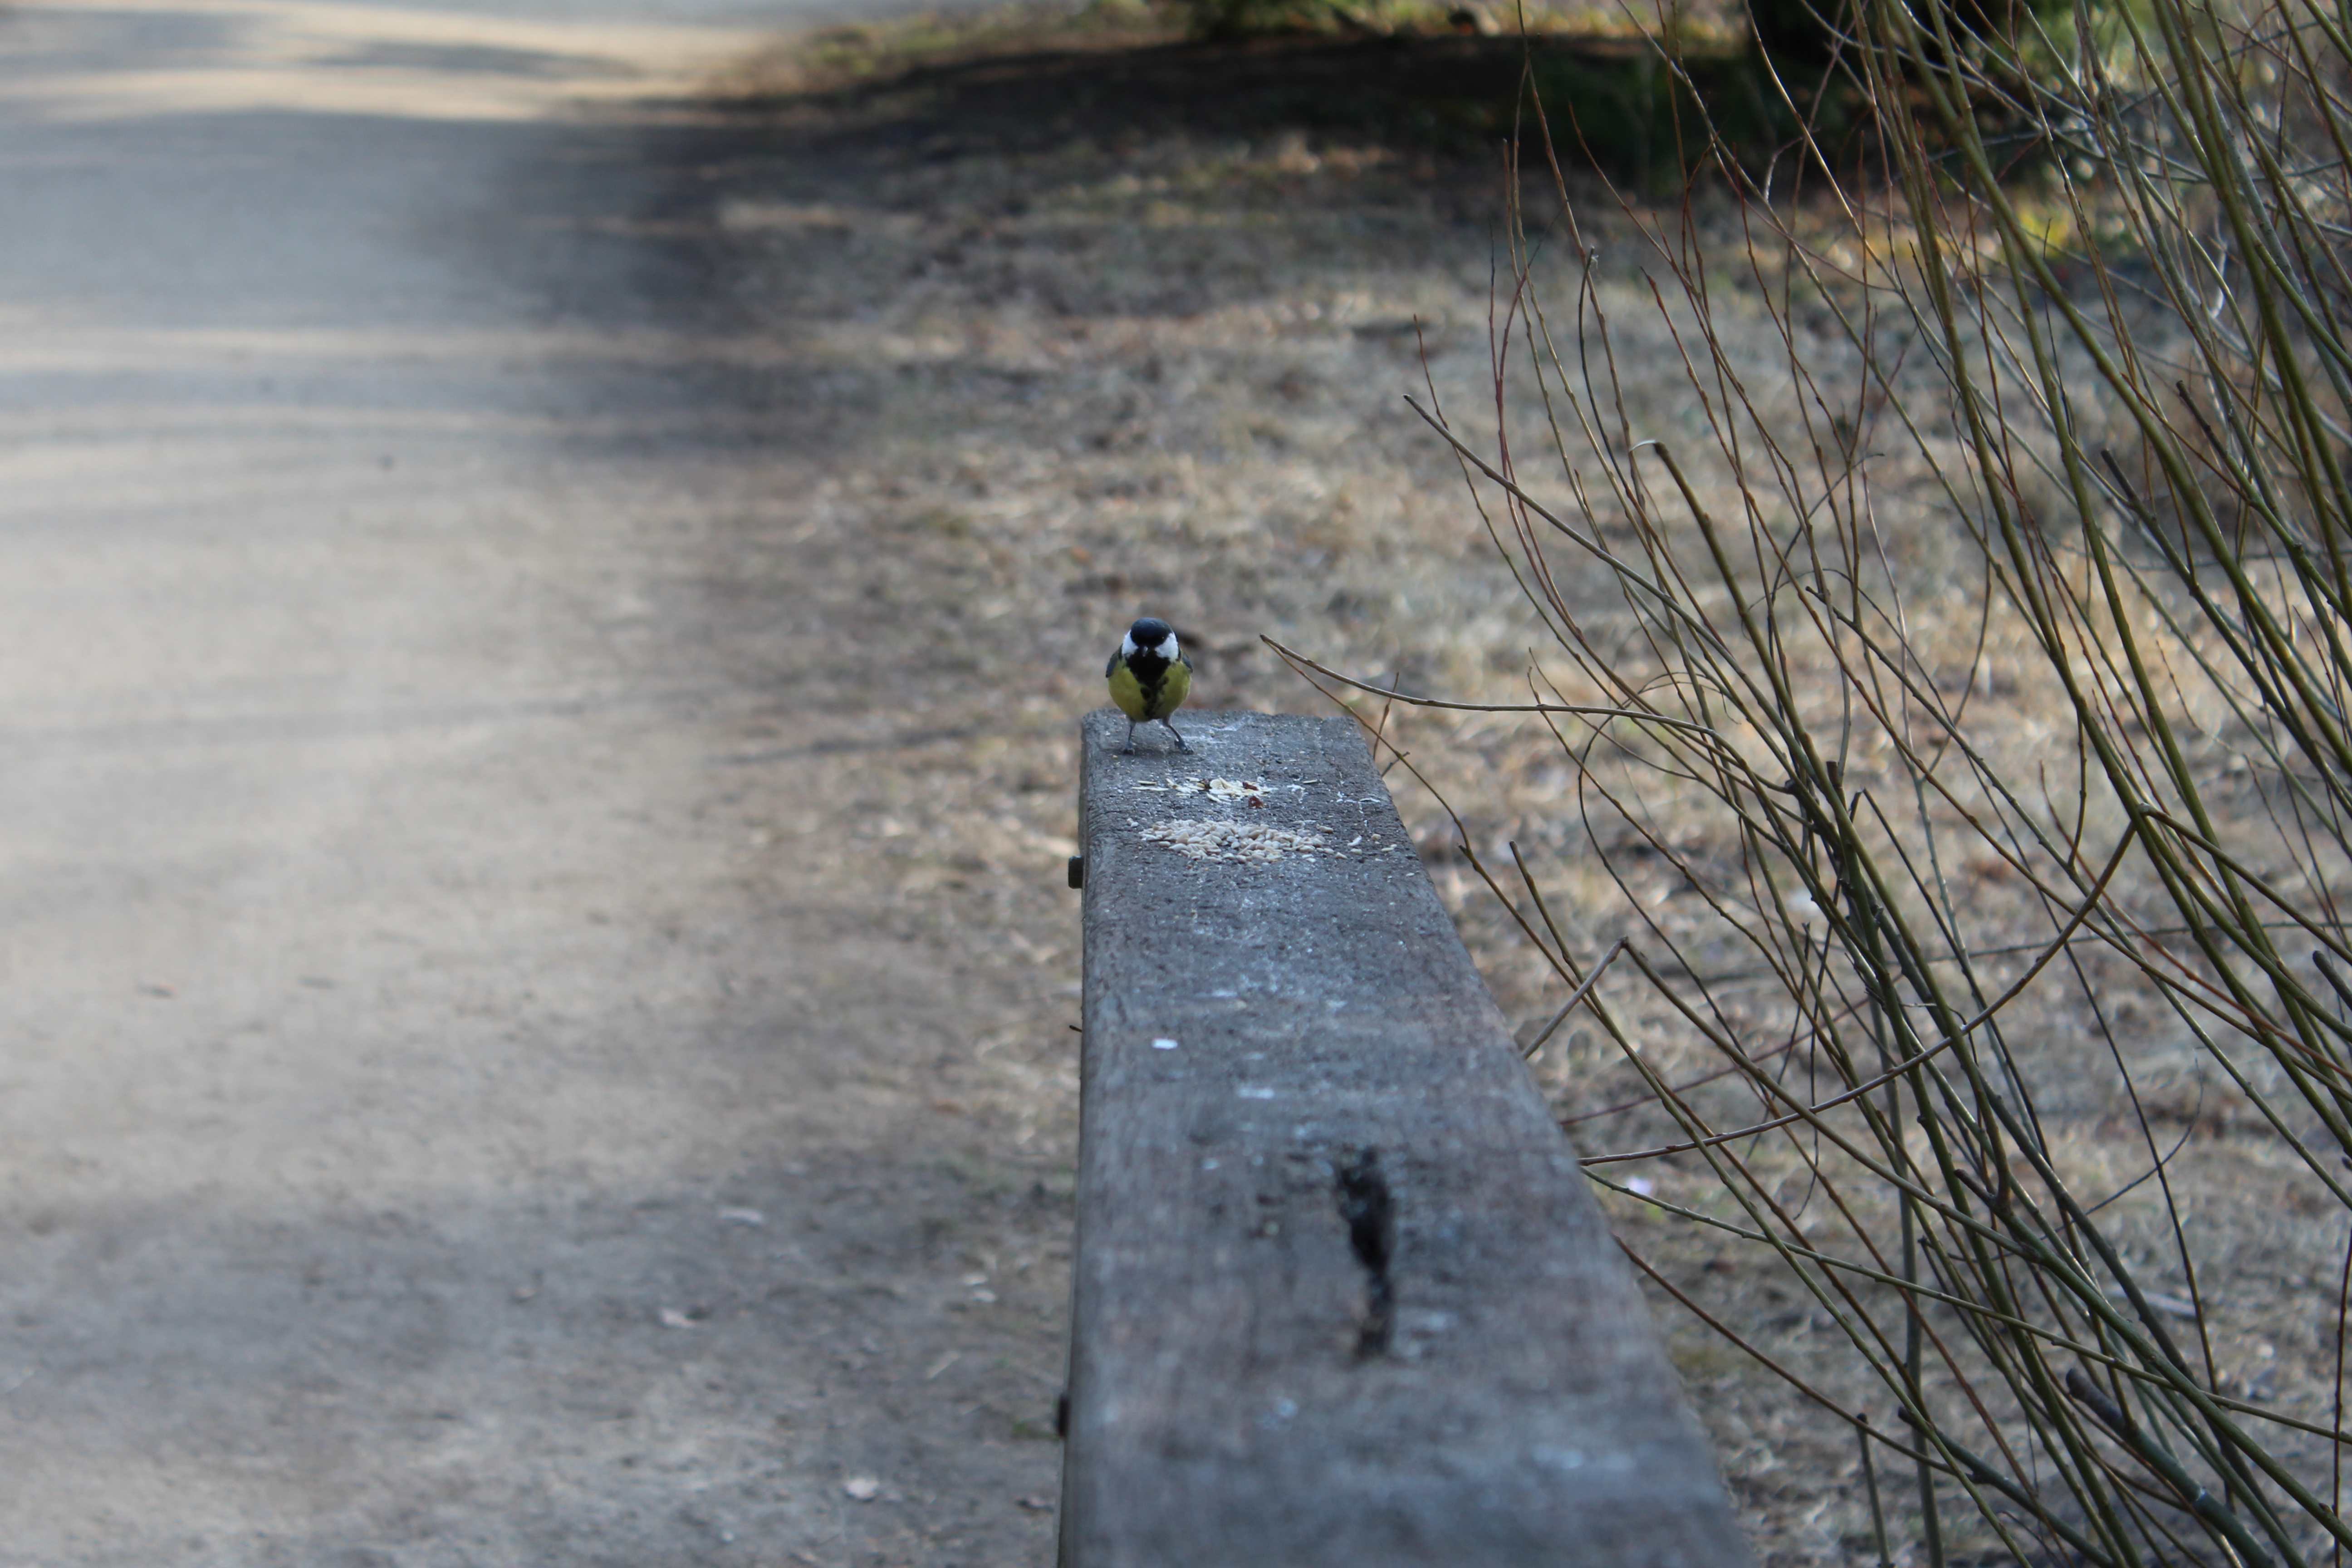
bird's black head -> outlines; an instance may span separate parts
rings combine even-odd
[[[1165,622],[1155,617],[1147,616],[1137,620],[1129,630],[1128,637],[1138,649],[1155,649],[1173,636],[1172,628]]]

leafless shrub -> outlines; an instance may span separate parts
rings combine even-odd
[[[1541,1051],[1580,1010],[1639,1088],[1575,1116],[1597,1182],[1777,1265],[1816,1342],[1798,1353],[1629,1208],[1628,1251],[1658,1285],[1849,1429],[1868,1518],[1856,1554],[2095,1563],[2340,1563],[2347,1213],[2352,1199],[2352,950],[2340,905],[2352,843],[2352,483],[2347,483],[2351,43],[2340,15],[2297,0],[2144,0],[2021,40],[1963,37],[1950,10],[1862,0],[1833,67],[1871,108],[1873,174],[1801,142],[1768,171],[1717,149],[1740,234],[1730,272],[1691,203],[1637,221],[1654,294],[1645,353],[1674,354],[1698,437],[1654,439],[1627,387],[1655,369],[1631,364],[1556,164],[1562,218],[1517,222],[1496,309],[1492,424],[1426,400],[1422,414],[1458,455],[1485,524],[1549,636],[1515,699],[1404,697],[1280,650],[1363,715],[1403,766],[1462,799],[1439,761],[1402,742],[1396,714],[1522,715],[1567,775],[1584,858],[1550,879],[1517,844],[1496,849],[1455,815],[1459,856],[1558,977]],[[2273,1284],[2235,1276],[2231,1202],[2290,1216],[2298,1259]],[[1764,311],[1780,352],[1762,361],[1722,329],[1734,307]]]

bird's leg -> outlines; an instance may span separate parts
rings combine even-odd
[[[1133,741],[1136,723],[1131,719],[1129,722],[1129,728],[1125,745],[1121,749],[1121,754],[1131,754],[1134,751]]]
[[[1172,719],[1163,717],[1160,721],[1168,727],[1174,737],[1180,751],[1189,752],[1189,745],[1172,723]]]

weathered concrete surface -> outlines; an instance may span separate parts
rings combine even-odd
[[[1053,1472],[1054,1311],[965,1286],[1063,1223],[1027,1171],[995,1171],[924,1103],[933,1056],[1006,1007],[954,947],[908,931],[888,885],[831,853],[869,831],[858,773],[912,718],[875,707],[907,649],[832,613],[821,557],[744,586],[742,543],[772,530],[843,416],[739,328],[711,195],[728,133],[626,101],[676,90],[743,37],[722,30],[374,6],[194,1],[0,7],[0,1563],[86,1565],[1035,1562],[1046,1547]]]
[[[1715,1468],[1599,1208],[1437,898],[1352,721],[1222,712],[1182,715],[1188,752],[1154,732],[1122,755],[1126,721],[1106,710],[1083,724],[1086,944],[1084,1095],[1063,1561],[1073,1568],[1605,1563],[1625,1568],[1738,1568],[1749,1560]]]

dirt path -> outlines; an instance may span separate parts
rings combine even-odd
[[[666,110],[560,109],[566,93],[621,101],[678,81],[740,40],[350,7],[36,5],[0,18],[0,201],[13,215],[0,258],[0,515],[13,562],[0,592],[0,847],[9,1009],[0,1086],[0,1561],[12,1564],[1038,1563],[1049,1551],[1066,1242],[1067,893],[1060,885],[1066,702],[977,689],[969,659],[934,653],[963,584],[833,530],[824,493],[868,416],[772,333],[746,330],[725,245],[698,205],[746,132]]]

